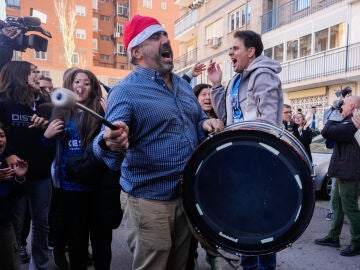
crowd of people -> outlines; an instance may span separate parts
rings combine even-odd
[[[260,35],[252,31],[236,31],[229,52],[235,74],[227,86],[222,85],[222,67],[212,59],[208,64],[199,64],[181,78],[173,72],[173,53],[165,27],[154,18],[135,15],[124,27],[124,43],[135,69],[109,91],[89,69],[72,68],[64,72],[63,87],[75,92],[77,102],[91,109],[111,122],[117,129],[104,126],[95,118],[78,108],[66,109],[52,107],[49,96],[54,89],[50,78],[41,76],[37,66],[25,61],[7,61],[1,69],[0,78],[0,252],[0,269],[19,269],[19,260],[24,263],[29,260],[25,245],[31,219],[31,256],[29,269],[49,269],[49,247],[53,248],[54,262],[61,269],[88,269],[90,244],[94,269],[110,269],[112,232],[121,222],[129,231],[127,243],[133,256],[132,269],[198,269],[197,254],[198,242],[191,234],[183,208],[181,189],[182,173],[190,156],[209,133],[220,132],[227,126],[244,121],[263,121],[285,129],[299,139],[311,160],[310,144],[313,134],[321,129],[315,106],[308,118],[299,110],[293,114],[291,106],[284,103],[281,82],[278,76],[282,68],[279,63],[262,55],[263,47]],[[334,195],[334,218],[331,230],[325,238],[316,240],[316,244],[338,247],[344,213],[349,217],[351,224],[352,242],[341,254],[345,256],[360,255],[360,214],[357,202],[357,196],[360,173],[359,169],[360,147],[356,140],[360,126],[360,102],[357,96],[345,98],[342,123],[329,121],[322,130],[322,135],[336,142],[328,174],[336,179]],[[241,255],[241,265],[244,270],[259,269],[276,270],[276,253],[256,256]],[[189,81],[205,71],[210,84],[199,84],[192,88]],[[215,253],[207,252],[206,259],[213,270],[222,270]],[[15,36],[3,29],[0,38],[3,42]],[[344,166],[341,158],[349,159]],[[6,48],[0,53],[12,52]],[[69,261],[64,256],[67,249]]]

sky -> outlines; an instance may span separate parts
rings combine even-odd
[[[4,0],[0,0],[0,18],[1,20],[5,20],[5,2]]]

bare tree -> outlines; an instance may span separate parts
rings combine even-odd
[[[75,48],[75,35],[76,17],[75,8],[73,0],[54,0],[54,3],[58,19],[59,19],[60,28],[62,32],[64,48],[64,52],[66,63],[67,69],[73,66],[72,60],[72,56],[74,52]]]

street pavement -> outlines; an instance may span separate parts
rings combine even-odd
[[[339,255],[339,249],[329,247],[319,246],[314,244],[314,239],[324,237],[330,228],[331,222],[325,219],[328,205],[328,201],[317,201],[312,219],[308,227],[300,238],[290,247],[278,252],[277,257],[277,270],[302,270],[306,269],[319,270],[360,270],[360,255],[352,257],[344,257]],[[112,244],[113,252],[113,257],[111,266],[111,270],[131,270],[131,255],[126,243],[125,238],[127,231],[121,224],[118,229],[114,231]],[[341,249],[346,247],[350,241],[349,223],[345,219],[340,241]],[[198,249],[199,255],[198,262],[201,270],[210,270],[210,266],[205,262],[205,251],[199,247]],[[223,270],[227,270],[236,269],[231,266],[224,260],[220,259]],[[21,270],[28,269],[28,264],[22,265]],[[56,268],[51,262],[50,270],[55,270]],[[94,267],[87,268],[93,270]],[[242,269],[240,266],[238,269]]]

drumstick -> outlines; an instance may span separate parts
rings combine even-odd
[[[51,95],[51,100],[54,105],[55,106],[60,108],[71,109],[75,107],[77,107],[89,113],[93,116],[99,120],[106,126],[113,130],[117,129],[117,127],[112,124],[103,117],[94,111],[81,104],[76,101],[76,94],[70,90],[65,88],[59,88],[54,91]]]

